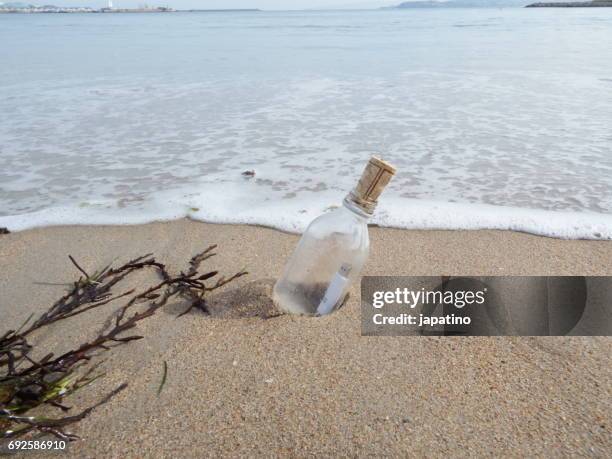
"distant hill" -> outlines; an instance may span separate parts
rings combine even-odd
[[[408,9],[431,8],[490,8],[513,7],[523,7],[529,3],[529,0],[448,0],[446,1],[442,0],[438,1],[432,0],[419,0],[415,1],[409,1],[398,4],[400,5],[382,8],[385,9]]]
[[[595,0],[587,2],[543,2],[526,5],[526,8],[539,8],[544,7],[563,8],[586,7],[612,7],[612,0]]]

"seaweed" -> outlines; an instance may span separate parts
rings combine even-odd
[[[131,332],[139,322],[152,316],[173,297],[185,298],[190,304],[181,316],[195,308],[207,313],[205,295],[246,274],[241,271],[228,278],[221,277],[212,282],[219,272],[213,271],[200,274],[200,267],[203,262],[215,255],[216,244],[190,258],[188,270],[172,276],[164,265],[149,254],[133,259],[116,269],[109,265],[89,275],[70,254],[69,259],[82,276],[70,286],[69,291],[34,320],[31,314],[17,330],[9,330],[0,336],[0,438],[15,438],[30,434],[51,434],[58,438],[69,441],[79,439],[76,435],[67,431],[66,427],[81,421],[99,406],[108,402],[127,387],[128,383],[122,383],[93,405],[84,409],[77,414],[67,415],[71,408],[64,404],[66,398],[105,375],[98,371],[101,362],[92,363],[92,358],[100,353],[144,337]],[[33,332],[56,322],[64,320],[119,300],[124,302],[95,338],[59,355],[50,352],[37,360],[33,356],[35,349],[28,339]],[[160,281],[140,292],[132,290],[113,295],[113,288],[133,273],[144,269],[155,269]],[[32,415],[31,410],[48,405],[64,415],[54,417]],[[167,365],[164,361],[164,371],[158,394],[163,388],[167,374]]]

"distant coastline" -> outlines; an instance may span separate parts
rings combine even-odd
[[[495,8],[518,7],[534,8],[541,7],[566,8],[575,7],[612,7],[612,0],[575,1],[565,2],[538,2],[530,4],[523,0],[415,0],[401,3],[397,5],[382,8],[384,10],[415,9],[429,9],[434,8],[438,9],[445,8]]]
[[[177,10],[167,7],[143,8],[128,9],[124,8],[101,8],[97,9],[89,7],[59,7],[52,5],[48,5],[40,6],[34,5],[12,6],[12,4],[0,4],[0,14],[44,14],[89,13],[161,13],[176,12]]]
[[[593,0],[595,1],[583,2],[540,2],[527,5],[526,4],[526,8],[566,8],[589,7],[612,7],[612,0]]]
[[[168,7],[126,8],[115,8],[67,7],[60,7],[52,5],[46,5],[42,6],[19,3],[0,3],[0,14],[58,14],[81,13],[115,14],[120,13],[169,13],[173,12],[210,13],[235,12],[256,12],[260,9],[201,9],[179,10]]]
[[[461,8],[496,8],[519,7],[523,7],[527,4],[527,0],[418,0],[405,2],[392,6],[379,8],[383,10],[421,9],[438,9]]]

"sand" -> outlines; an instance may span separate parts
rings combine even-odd
[[[72,457],[333,456],[512,456],[516,457],[611,456],[612,370],[611,338],[501,338],[361,337],[359,292],[356,286],[346,306],[335,314],[319,319],[288,316],[262,319],[272,308],[268,295],[298,237],[261,227],[215,225],[183,220],[173,222],[121,227],[51,227],[0,236],[0,314],[2,329],[20,324],[30,313],[44,311],[78,275],[66,256],[71,253],[89,271],[151,251],[177,272],[194,253],[215,242],[219,254],[205,265],[229,275],[245,267],[251,274],[222,289],[211,301],[214,318],[195,311],[177,320],[185,305],[174,301],[137,328],[146,338],[104,354],[107,376],[69,400],[75,410],[92,402],[126,380],[130,387],[71,430],[83,438],[68,447]],[[411,231],[371,228],[372,251],[364,275],[553,275],[612,275],[612,242],[564,241],[518,233],[495,231]],[[117,305],[59,323],[34,338],[47,349],[62,350],[92,336]],[[143,287],[153,282],[153,274],[139,274],[123,287]],[[161,393],[157,395],[164,360],[168,366],[167,381]]]

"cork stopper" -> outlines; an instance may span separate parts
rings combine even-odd
[[[396,172],[396,169],[388,163],[373,155],[367,164],[361,177],[355,189],[350,192],[346,199],[358,205],[362,210],[371,215],[376,207],[378,198],[393,176]]]

